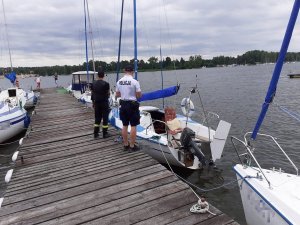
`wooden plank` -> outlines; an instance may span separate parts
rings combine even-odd
[[[74,138],[88,135],[92,135],[93,133],[94,132],[90,129],[88,130],[86,130],[74,133],[69,134],[62,137],[55,137],[51,139],[47,140],[41,140],[33,142],[32,143],[29,139],[25,139],[24,142],[24,146],[32,146],[36,145],[45,144],[47,143],[61,141],[70,139]],[[30,141],[27,141],[28,140]]]
[[[63,183],[68,182],[82,178],[87,176],[98,175],[100,172],[104,177],[104,173],[108,170],[113,170],[109,176],[115,175],[120,173],[119,169],[122,169],[122,173],[126,173],[132,169],[141,169],[145,166],[148,170],[152,166],[157,166],[155,162],[153,161],[137,159],[132,161],[133,164],[132,167],[127,166],[126,159],[122,160],[124,161],[119,161],[124,164],[103,168],[103,167],[80,168],[75,171],[67,170],[71,173],[65,172],[63,174],[58,172],[54,173],[50,173],[49,175],[38,177],[40,178],[33,179],[23,183],[19,183],[18,187],[17,185],[12,186],[6,194],[6,196],[9,196],[36,190],[41,188],[46,187],[53,185],[60,185]]]
[[[144,166],[148,166],[146,169],[137,163],[140,160],[133,161],[135,164],[131,166],[126,165],[126,170],[121,166],[117,167],[117,166],[111,167],[112,171],[110,171],[108,167],[104,169],[100,167],[100,168],[96,167],[88,172],[85,172],[84,168],[80,171],[73,173],[66,177],[60,174],[59,176],[53,176],[52,174],[44,179],[34,180],[30,186],[30,183],[25,183],[23,189],[21,185],[7,193],[7,197],[18,194],[23,193],[30,193],[30,191],[34,191],[39,190],[43,188],[47,188],[56,185],[54,186],[60,185],[61,188],[64,183],[74,182],[89,177],[91,180],[91,176],[95,176],[98,180],[106,178],[113,176],[124,174],[132,171],[130,170],[138,170],[138,168],[141,173],[144,169],[148,170],[153,167],[157,167],[157,163],[156,166],[153,161],[144,161]],[[101,172],[101,175],[98,174]]]
[[[148,159],[152,159],[150,157],[143,154],[144,153],[138,152],[132,153],[124,152],[122,147],[117,147],[111,146],[105,150],[101,151],[98,149],[91,149],[91,151],[80,154],[76,154],[70,155],[68,154],[69,157],[62,157],[56,160],[41,161],[39,164],[37,158],[37,163],[24,166],[24,167],[21,166],[17,168],[18,174],[15,175],[15,177],[20,177],[18,180],[26,179],[30,176],[34,176],[36,174],[40,174],[43,170],[47,173],[67,168],[74,167],[79,165],[83,165],[90,162],[100,162],[97,160],[105,160],[102,165],[113,162],[112,160],[116,161],[116,158],[121,159],[125,157],[134,157],[142,155],[144,157]],[[130,163],[130,160],[127,161]]]
[[[17,221],[26,222],[26,224],[31,224],[38,223],[59,218],[65,216],[73,216],[82,211],[89,212],[90,208],[100,207],[104,204],[109,204],[109,202],[117,201],[118,199],[127,198],[133,195],[138,195],[146,190],[156,188],[155,191],[159,187],[166,189],[176,187],[174,183],[174,179],[171,177],[167,177],[167,178],[156,180],[152,182],[142,183],[142,184],[129,189],[119,189],[119,186],[113,186],[110,188],[104,189],[89,193],[83,196],[76,196],[54,203],[47,204],[39,207],[20,212],[22,215],[16,214],[12,214],[5,217],[8,220],[12,220],[15,224]]]
[[[195,201],[195,196],[191,192],[187,192],[186,189],[179,191],[175,193],[168,193],[174,191],[169,189],[170,190],[162,190],[163,192],[167,191],[162,197],[154,199],[144,199],[144,195],[138,202],[128,202],[127,204],[123,204],[119,206],[119,210],[116,210],[108,208],[107,211],[101,212],[97,212],[96,216],[90,216],[89,220],[82,222],[86,222],[86,224],[104,224],[102,225],[111,224],[133,224],[140,221],[142,219],[147,219],[162,212],[170,210],[190,203]],[[178,183],[179,186],[182,186],[182,183]]]
[[[179,196],[184,197],[183,202],[193,197],[190,195],[186,194],[184,187],[178,183],[171,184],[177,186],[172,188],[168,188],[165,186],[160,186],[156,188],[147,190],[139,193],[130,195],[123,198],[121,198],[90,208],[58,218],[41,223],[49,225],[52,224],[59,224],[70,225],[76,223],[85,223],[90,222],[90,224],[107,224],[108,222],[111,224],[117,224],[114,222],[119,221],[120,216],[124,220],[120,221],[121,225],[125,221],[123,216],[131,212],[149,207],[155,204],[157,209],[157,205],[161,204],[165,201],[167,201]]]
[[[193,214],[190,211],[191,206],[195,204],[197,202],[197,198],[195,198],[194,202],[191,203],[187,205],[183,205],[182,207],[176,208],[173,209],[164,213],[162,213],[158,215],[145,220],[139,221],[141,222],[136,223],[136,225],[165,224],[169,224],[190,216]],[[203,214],[197,214],[197,219],[200,221],[208,220],[209,218],[213,217],[211,214],[207,213]],[[218,215],[223,213],[222,212],[215,208],[211,206],[210,207],[210,211]]]
[[[105,188],[109,187],[113,185],[120,184],[124,187],[127,185],[132,186],[138,182],[149,182],[154,179],[160,179],[171,175],[166,171],[158,171],[162,168],[154,168],[154,169],[141,172],[133,171],[126,176],[123,174],[116,176],[112,178],[108,178],[100,181],[91,182],[80,186],[71,187],[66,185],[63,187],[69,189],[62,189],[56,192],[52,192],[41,190],[37,198],[31,198],[26,201],[19,201],[22,199],[15,199],[14,196],[6,198],[3,207],[0,211],[0,216],[2,216],[13,213],[21,211],[43,205],[49,203],[69,198],[70,197],[91,192],[101,188]],[[10,204],[15,202],[18,202],[18,204]],[[23,199],[27,198],[24,195]],[[156,171],[155,175],[152,173]]]

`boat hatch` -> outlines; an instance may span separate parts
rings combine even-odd
[[[161,134],[166,133],[166,126],[164,122],[165,120],[165,116],[163,115],[165,115],[163,111],[148,111],[148,113],[150,113],[154,129],[157,134]]]
[[[16,97],[16,89],[8,89],[8,93],[9,97]]]

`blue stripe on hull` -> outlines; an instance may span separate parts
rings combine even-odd
[[[13,125],[25,120],[26,116],[24,116],[24,117],[18,120],[12,122],[9,124]]]

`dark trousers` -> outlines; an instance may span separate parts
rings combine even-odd
[[[101,121],[103,120],[102,127],[103,133],[107,133],[108,125],[109,106],[109,103],[107,102],[103,102],[99,103],[96,103],[94,104],[95,116],[94,133],[98,133],[99,131]]]

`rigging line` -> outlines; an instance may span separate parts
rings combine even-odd
[[[135,79],[138,80],[138,74],[137,69],[138,71],[137,53],[137,22],[136,5],[136,0],[133,0],[133,4],[134,18],[134,67]]]
[[[91,24],[90,17],[89,9],[88,0],[86,0],[87,12],[88,17],[89,29],[90,40],[92,55],[93,70],[94,72],[96,71],[95,66],[94,53],[94,49],[93,36]]]
[[[287,166],[288,166],[292,165],[288,162],[283,161],[279,161],[279,159],[274,157],[274,156],[271,155],[275,155],[275,152],[272,152],[272,154],[268,153],[260,152],[260,154],[261,154],[268,157],[268,160],[271,159],[273,163],[276,163],[278,167],[279,164]],[[276,154],[276,155],[281,157],[283,155],[279,154]],[[294,155],[297,157],[299,156]],[[288,155],[291,156],[291,154]]]
[[[152,49],[150,48],[149,39],[149,33],[144,19],[143,18],[145,17],[141,17],[140,20],[142,24],[142,26],[140,30],[141,30],[141,32],[142,34],[144,30],[146,38],[147,45],[147,49],[149,53]]]
[[[200,92],[197,88],[197,92],[200,100],[200,104],[203,111],[204,117],[206,121],[208,129],[208,135],[210,141],[210,126],[209,121],[207,117],[206,110],[205,112],[204,106],[200,93]]]
[[[165,14],[166,24],[167,28],[167,32],[170,44],[172,57],[174,70],[175,70],[176,80],[178,84],[178,79],[176,70],[176,66],[174,58],[173,47],[170,33],[169,24],[167,15],[166,11],[165,2],[166,1],[162,0],[164,10]]]
[[[121,46],[122,34],[123,20],[124,4],[124,0],[122,0],[121,13],[120,25],[119,38],[118,54],[117,66],[117,70],[116,83],[119,79],[120,67],[120,62]]]
[[[289,110],[285,107],[281,106],[277,104],[274,104],[282,110],[282,111],[286,113],[291,117],[295,119],[299,122],[300,122],[300,115],[298,113],[294,112],[293,112]]]
[[[86,13],[86,1],[88,0],[84,0],[84,17],[85,33],[85,43],[86,63],[87,79],[87,83],[89,83],[89,69],[88,54],[88,50],[87,45],[88,47],[87,40],[87,28]]]
[[[163,90],[164,87],[163,71],[163,60],[161,47],[162,43],[162,30],[161,15],[161,6],[159,12],[159,16],[160,32],[160,62],[161,78],[161,84]],[[163,105],[163,110],[165,107],[165,100],[163,97],[162,101]]]
[[[114,12],[113,15],[113,26],[115,27],[117,23],[116,21],[117,9],[116,4],[116,0],[114,0],[113,11]],[[116,42],[116,37],[114,34],[113,43],[114,51],[117,51],[116,47],[117,49]]]
[[[163,63],[162,56],[161,45],[160,48],[160,65],[161,69],[160,67],[161,71],[161,87],[163,91],[164,86],[163,71]],[[163,108],[164,110],[165,103],[165,99],[163,98],[162,100],[163,104]]]
[[[104,40],[102,33],[100,32],[104,30],[103,26],[104,27],[102,23],[103,19],[101,20],[100,18],[99,23],[96,17],[94,17],[94,21],[96,21],[93,23],[97,24],[95,26],[97,29],[99,26],[99,29],[94,30],[94,34],[96,31],[96,36],[99,37],[100,54],[103,58],[104,57],[103,42],[103,38]],[[95,45],[94,49],[97,49],[95,40],[97,40],[97,38],[94,38],[94,41]],[[114,48],[115,46],[115,42],[114,43]],[[115,41],[115,39],[113,40]],[[97,57],[97,54],[96,55]]]
[[[4,0],[2,0],[3,15],[4,19],[5,31],[6,35],[7,43],[9,54],[10,62],[11,72],[13,71],[13,67],[12,62],[11,52],[9,40],[8,31],[6,17],[4,4]]]

